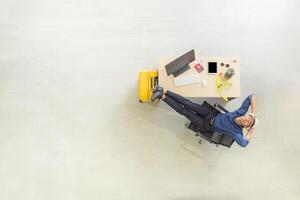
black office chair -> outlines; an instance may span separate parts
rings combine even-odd
[[[204,130],[194,124],[190,122],[188,123],[186,123],[186,127],[196,133],[195,136],[199,136],[200,138],[199,143],[201,144],[203,140],[203,139],[211,143],[213,143],[217,145],[215,146],[221,145],[230,148],[234,141],[232,137],[230,135],[224,134],[218,132],[212,131],[211,132],[207,131]],[[202,105],[203,106],[204,106],[211,110],[212,116],[216,116],[218,114],[222,112],[228,112],[224,107],[218,104],[217,103],[213,106],[204,101]]]

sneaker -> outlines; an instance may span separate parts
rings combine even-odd
[[[163,88],[158,85],[156,85],[152,90],[153,94],[154,93],[158,91],[163,91]]]
[[[154,101],[158,99],[161,99],[163,95],[163,91],[161,90],[159,90],[155,92],[152,94],[151,100]]]

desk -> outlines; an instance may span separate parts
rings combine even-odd
[[[168,76],[165,69],[165,65],[175,59],[169,58],[164,58],[160,59],[158,71],[159,71],[159,85],[165,89],[172,91],[186,97],[221,97],[216,87],[216,74],[208,74],[208,62],[217,62],[218,73],[222,72],[225,73],[228,68],[219,64],[223,63],[228,64],[235,70],[235,75],[229,80],[232,84],[231,88],[226,89],[224,88],[222,94],[230,98],[240,97],[241,93],[240,88],[240,62],[239,58],[235,57],[200,57],[195,59],[199,62],[202,61],[204,69],[200,74],[201,80],[205,78],[207,82],[205,88],[202,87],[201,83],[197,83],[193,84],[176,87],[173,82],[173,75]],[[178,76],[179,77],[183,75],[187,75],[198,74],[198,73],[194,67],[194,62],[190,63],[191,68],[189,70]]]

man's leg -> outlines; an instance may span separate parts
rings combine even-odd
[[[184,116],[188,119],[194,124],[201,128],[205,128],[205,123],[203,119],[202,118],[191,111],[185,108],[177,102],[170,97],[166,95],[164,95],[162,99],[165,102],[177,112]]]
[[[187,108],[195,112],[202,117],[205,117],[210,111],[206,108],[199,104],[193,102],[177,94],[170,91],[168,91],[164,94],[167,96],[171,98],[175,101]]]

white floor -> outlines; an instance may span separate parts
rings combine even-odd
[[[300,100],[299,84],[300,70],[300,0],[256,0],[252,1],[190,0],[147,1],[131,0],[124,1],[108,0],[50,0],[36,1],[0,0],[0,200],[50,200],[149,199],[194,200],[299,199],[300,193],[300,130],[299,126]],[[229,149],[214,146],[207,143],[199,145],[196,139],[184,126],[185,120],[163,104],[140,104],[137,100],[137,75],[139,70],[157,66],[159,57],[182,54],[193,47],[198,55],[240,56],[242,64],[242,97],[254,92],[258,100],[258,114],[261,123],[248,147],[243,149],[235,144]],[[226,107],[231,110],[239,106],[243,99],[232,100]]]

